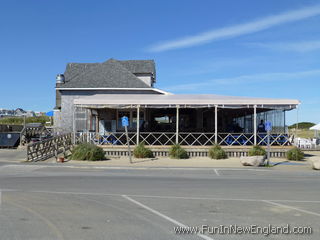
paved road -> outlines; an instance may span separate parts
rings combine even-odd
[[[80,168],[51,164],[8,164],[0,165],[1,208],[0,213],[0,239],[103,239],[144,240],[157,239],[266,239],[264,236],[247,234],[237,235],[215,235],[204,233],[179,235],[174,232],[174,226],[214,226],[236,224],[243,226],[257,225],[262,226],[272,225],[277,226],[288,224],[292,226],[310,226],[314,229],[312,235],[270,235],[267,239],[319,239],[320,207],[320,173],[315,171],[286,172],[269,169],[162,169],[108,169]]]
[[[25,161],[27,157],[26,149],[1,149],[0,147],[0,163],[3,162],[18,162]]]

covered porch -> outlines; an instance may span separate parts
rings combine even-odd
[[[126,115],[129,119],[129,134],[130,144],[135,145],[141,142],[151,146],[167,146],[177,143],[187,146],[209,146],[213,144],[218,144],[224,146],[236,146],[267,145],[267,133],[258,126],[263,121],[272,121],[273,129],[271,133],[271,146],[286,146],[291,144],[286,129],[285,119],[286,112],[295,108],[300,103],[296,100],[269,99],[234,97],[229,97],[214,95],[128,95],[98,95],[87,97],[82,97],[74,100],[74,114],[73,125],[74,131],[78,137],[86,137],[91,142],[102,145],[120,146],[127,144],[124,129],[121,125],[121,117]]]

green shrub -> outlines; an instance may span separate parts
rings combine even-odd
[[[227,157],[227,155],[225,151],[218,145],[215,145],[209,149],[209,157],[213,159],[226,159]]]
[[[176,144],[172,146],[171,147],[169,151],[169,154],[170,158],[177,159],[185,159],[189,158],[189,157],[185,149],[184,149],[178,144]]]
[[[72,151],[70,158],[70,160],[82,160],[95,161],[104,160],[106,159],[104,150],[101,148],[93,144],[84,143],[76,146]]]
[[[298,148],[296,147],[292,149],[287,152],[287,159],[290,160],[300,161],[301,160],[304,158],[304,153]]]
[[[154,157],[152,151],[150,149],[146,148],[144,143],[142,142],[138,144],[135,148],[133,152],[134,157],[139,158],[150,158]]]
[[[5,117],[0,119],[0,124],[15,125],[23,125],[24,123],[24,118],[22,117]],[[39,116],[37,117],[26,117],[26,123],[40,123],[45,124],[45,123],[50,121],[50,117],[46,116]]]
[[[250,149],[248,154],[250,155],[248,156],[262,156],[266,155],[266,150],[260,146],[256,145],[254,146]]]

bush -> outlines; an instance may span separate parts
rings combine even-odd
[[[76,146],[72,151],[72,153],[70,157],[70,160],[82,160],[95,161],[104,160],[106,159],[104,150],[101,148],[93,144],[84,143]]]
[[[292,149],[287,152],[287,159],[290,160],[300,161],[301,160],[304,158],[304,153],[298,148],[296,147]]]
[[[23,125],[24,121],[24,118],[22,117],[5,117],[0,119],[0,124],[15,125]],[[50,117],[46,116],[40,116],[38,117],[26,117],[26,123],[40,123],[45,124],[45,123],[50,121]]]
[[[225,151],[218,145],[215,145],[209,149],[209,155],[211,159],[226,159],[227,157],[227,155]]]
[[[266,150],[261,147],[261,146],[256,145],[252,147],[249,151],[249,156],[262,156],[266,155]]]
[[[154,157],[152,151],[150,149],[146,148],[144,143],[142,142],[143,143],[139,143],[135,148],[133,152],[134,157],[139,158],[150,158]]]
[[[170,158],[177,159],[185,159],[189,158],[189,157],[185,149],[184,149],[178,144],[176,144],[172,146],[171,147],[169,151],[169,154]]]

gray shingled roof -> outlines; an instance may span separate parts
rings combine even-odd
[[[126,60],[124,61],[119,61],[121,64],[131,72],[134,73],[152,73],[155,75],[156,70],[155,69],[155,64],[154,60]]]
[[[66,70],[64,74],[65,76],[65,83],[60,85],[61,88],[150,88],[150,86],[145,83],[134,75],[134,73],[151,73],[155,74],[155,64],[153,60],[136,60],[120,61],[113,59],[109,59],[108,61],[101,63],[71,63],[67,64]]]
[[[68,81],[82,74],[86,71],[90,70],[95,67],[99,65],[101,63],[68,63],[64,74],[66,80]]]

